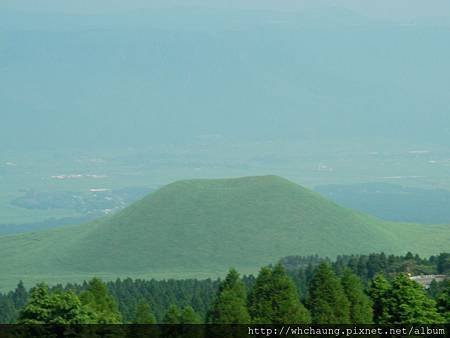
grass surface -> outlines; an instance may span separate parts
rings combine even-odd
[[[450,245],[450,225],[424,225],[384,222],[372,217],[343,208],[313,192],[282,178],[274,176],[261,176],[232,179],[178,181],[164,187],[113,216],[93,222],[33,233],[0,237],[0,289],[12,288],[20,278],[29,283],[41,280],[52,282],[78,281],[96,275],[109,279],[120,276],[167,278],[220,276],[232,265],[244,273],[255,271],[262,265],[271,263],[284,256],[317,254],[321,256],[334,256],[341,254],[381,252],[400,254],[409,251],[423,255],[430,255],[446,250]]]

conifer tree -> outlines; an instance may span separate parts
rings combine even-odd
[[[184,307],[181,313],[180,319],[180,323],[183,324],[201,324],[202,320],[198,313],[197,314],[191,306],[187,306],[185,307]]]
[[[350,303],[350,323],[355,324],[371,324],[373,321],[373,313],[369,297],[365,294],[363,286],[360,279],[352,273],[350,269],[346,268],[343,272],[341,279],[341,282],[345,293]]]
[[[14,302],[8,297],[0,294],[0,324],[12,324],[16,318],[16,311],[17,311],[14,305]]]
[[[260,271],[253,287],[251,296],[250,301],[250,306],[249,310],[253,323],[260,323],[271,324],[272,320],[272,311],[271,288],[272,270],[268,267],[263,267]]]
[[[442,274],[446,274],[450,273],[450,253],[441,253],[437,258],[437,267],[438,273]]]
[[[121,323],[121,316],[118,310],[116,303],[109,293],[105,284],[99,278],[93,278],[89,282],[85,291],[81,293],[80,298],[83,304],[88,310],[91,318],[91,322],[97,324],[116,324]]]
[[[349,302],[345,294],[342,286],[339,280],[327,263],[323,262],[316,269],[313,277],[310,283],[307,299],[307,304],[312,316],[312,322],[315,324],[346,324],[350,323],[350,307]]]
[[[294,323],[303,324],[311,322],[309,313],[304,306],[300,302],[298,293],[292,280],[286,274],[282,266],[279,264],[272,269],[266,268],[261,269],[252,292],[250,311],[252,315],[252,320],[254,323],[267,324],[279,324]]]
[[[208,322],[216,324],[244,324],[250,322],[250,317],[248,313],[246,292],[244,284],[242,283],[236,270],[231,269],[225,279],[220,285],[215,300],[214,300],[209,314],[208,315]]]
[[[163,320],[164,324],[181,324],[181,314],[179,309],[177,305],[172,304],[169,308],[165,315]]]
[[[28,295],[27,290],[26,290],[22,281],[20,281],[17,286],[12,295],[12,299],[17,310],[23,307],[27,302]]]
[[[133,323],[134,324],[156,324],[156,319],[154,315],[151,311],[150,305],[146,302],[142,300],[137,304]]]
[[[370,285],[368,292],[373,304],[372,306],[373,312],[373,319],[376,324],[386,324],[390,322],[387,300],[387,297],[390,290],[390,285],[388,281],[384,277],[382,274],[376,274]]]

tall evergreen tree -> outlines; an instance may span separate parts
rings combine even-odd
[[[146,302],[142,300],[137,304],[133,323],[134,324],[156,324],[156,319],[154,315],[151,311],[150,305]]]
[[[17,311],[14,305],[14,303],[9,297],[2,295],[0,295],[0,324],[11,324],[15,321],[17,313]]]
[[[272,287],[271,289],[272,270],[268,267],[263,267],[260,271],[255,282],[250,299],[250,307],[249,309],[252,320],[252,322],[259,323],[265,323],[270,324],[272,320],[272,302],[271,297]]]
[[[373,311],[374,322],[377,324],[384,324],[389,323],[390,319],[388,308],[387,300],[387,296],[389,292],[390,288],[390,284],[384,277],[382,274],[376,274],[370,285],[368,292],[371,299],[373,303],[372,307]]]
[[[387,294],[387,304],[389,315],[389,320],[390,324],[430,324],[443,323],[444,319],[438,313],[435,301],[428,297],[421,286],[404,274],[400,274],[393,280],[391,288]]]
[[[341,282],[346,296],[350,303],[350,323],[355,324],[371,324],[373,321],[373,313],[369,297],[365,294],[363,286],[360,279],[356,275],[352,273],[350,269],[346,268],[344,270],[341,278]]]
[[[24,286],[23,282],[21,281],[20,281],[17,286],[12,295],[12,299],[16,308],[16,309],[20,309],[27,303],[28,297],[28,293]]]
[[[116,324],[121,323],[121,316],[118,310],[115,300],[111,297],[105,284],[99,278],[93,278],[89,282],[85,291],[81,293],[80,298],[83,304],[89,311],[92,323],[103,324]]]
[[[172,304],[169,308],[165,315],[163,320],[164,324],[181,324],[181,314],[179,309],[176,305]]]
[[[449,274],[450,272],[450,253],[442,253],[438,256],[437,261],[437,269],[438,273],[443,274]]]
[[[219,285],[219,289],[208,316],[208,322],[216,324],[244,324],[250,322],[250,317],[248,313],[246,292],[244,284],[242,283],[236,270],[231,269],[223,282]]]
[[[185,307],[184,307],[181,313],[180,319],[180,323],[183,324],[201,324],[202,320],[198,313],[197,314],[191,306],[187,306]]]
[[[350,305],[339,280],[327,263],[321,263],[316,269],[313,277],[310,283],[307,299],[307,305],[312,315],[312,322],[315,324],[346,324],[350,323]]]
[[[252,292],[250,312],[252,316],[252,321],[256,323],[265,324],[276,324],[295,323],[302,324],[311,322],[309,313],[304,306],[300,302],[298,293],[292,280],[286,274],[282,266],[279,263],[274,269],[266,268],[261,269]]]

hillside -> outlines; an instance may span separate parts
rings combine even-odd
[[[341,254],[378,252],[403,253],[409,250],[424,255],[441,252],[450,247],[450,225],[429,226],[384,222],[372,217],[343,208],[313,192],[282,178],[274,176],[263,176],[232,179],[179,181],[168,185],[151,194],[115,215],[93,222],[38,232],[0,237],[0,289],[11,287],[20,279],[30,282],[41,280],[52,282],[75,281],[95,275],[107,278],[126,277],[201,277],[222,275],[231,265],[244,272],[253,272],[262,265],[273,262],[284,256],[316,254],[323,256],[334,256]]]

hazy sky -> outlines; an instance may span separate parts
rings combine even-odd
[[[438,16],[450,18],[450,0],[378,0],[374,1],[352,0],[231,0],[227,1],[219,0],[158,0],[154,1],[142,0],[41,0],[1,0],[0,9],[52,11],[79,13],[95,13],[111,11],[125,11],[146,8],[180,6],[196,6],[222,8],[261,9],[284,10],[297,10],[308,7],[333,6],[344,7],[358,12],[365,15],[383,17],[393,19],[409,19]]]
[[[443,43],[449,36],[450,1],[382,0],[371,1],[343,0],[250,0],[246,1],[202,0],[70,0],[0,0],[0,29],[2,36],[0,47],[0,101],[2,105],[0,131],[0,147],[62,144],[65,139],[67,145],[116,144],[142,145],[151,142],[186,142],[203,135],[222,135],[232,140],[313,139],[388,138],[448,144],[449,136],[450,45]],[[200,8],[234,8],[242,11],[186,10],[181,6],[196,6]],[[350,14],[348,10],[382,19],[374,19]],[[101,14],[80,16],[60,15],[55,13]],[[151,11],[153,7],[168,7],[175,10]],[[257,12],[258,9],[281,10],[286,12]],[[40,14],[15,13],[10,10],[35,12]],[[18,131],[26,136],[17,141]],[[447,15],[445,19],[433,18],[438,15]]]

